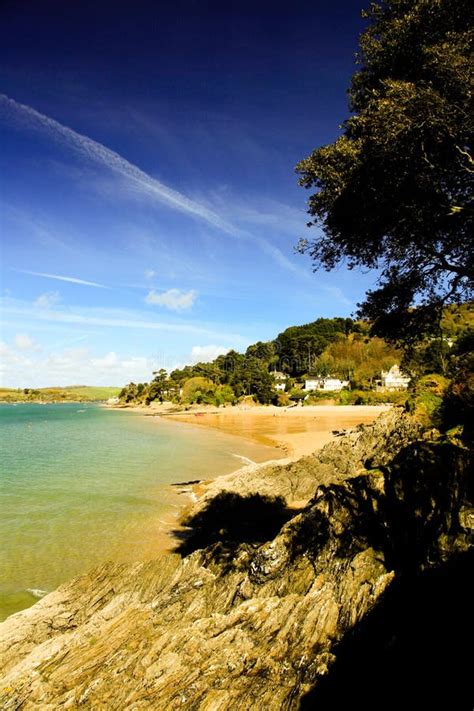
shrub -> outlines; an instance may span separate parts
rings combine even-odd
[[[284,407],[289,405],[291,401],[289,396],[286,392],[278,391],[274,401],[276,405],[280,407]]]
[[[441,421],[441,425],[444,430],[448,430],[461,425],[463,430],[462,436],[466,443],[471,445],[474,438],[474,428],[472,414],[474,406],[474,354],[467,354],[459,364],[458,372],[453,380],[447,388],[440,410]]]
[[[306,397],[306,393],[301,389],[297,388],[294,388],[289,391],[288,395],[290,400],[294,402],[297,402],[302,400]]]
[[[234,403],[236,399],[235,394],[233,390],[230,385],[222,385],[217,387],[214,393],[214,402],[218,407],[227,403]]]
[[[214,383],[208,379],[203,377],[198,376],[189,379],[183,384],[182,400],[187,403],[208,403],[215,404],[214,394],[216,389]]]
[[[441,406],[443,402],[443,397],[449,385],[449,381],[443,376],[436,374],[430,374],[420,378],[416,384],[414,392],[408,404],[410,410],[419,418],[421,422],[427,426],[438,426],[441,422]]]
[[[429,392],[438,396],[443,396],[449,385],[449,380],[440,374],[432,373],[427,375],[426,375],[419,379],[417,385],[417,390]]]

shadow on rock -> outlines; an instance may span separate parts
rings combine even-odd
[[[471,581],[474,556],[471,552],[462,554],[436,569],[427,571],[414,577],[400,577],[389,589],[379,604],[334,650],[336,661],[325,678],[319,680],[317,686],[301,700],[300,710],[316,709],[322,711],[339,708],[389,709],[412,708],[428,709],[449,708],[460,710],[472,708],[473,690],[470,647],[474,632]]]
[[[456,551],[468,550],[472,543],[470,530],[463,528],[463,509],[469,510],[473,499],[472,479],[469,475],[471,464],[468,451],[449,443],[416,442],[403,448],[392,461],[389,467],[370,471],[365,475],[352,478],[343,483],[319,487],[304,516],[294,523],[290,543],[293,557],[304,554],[315,563],[321,573],[327,562],[327,554],[321,557],[323,550],[330,551],[331,556],[346,559],[369,547],[382,552],[388,570],[393,570],[400,575],[414,575],[419,571],[444,562]]]
[[[298,513],[295,509],[289,509],[283,497],[272,497],[256,493],[242,496],[232,492],[222,492],[210,500],[204,509],[182,521],[187,530],[174,532],[175,536],[182,540],[175,550],[184,556],[198,549],[212,547],[211,557],[219,562],[229,562],[238,546],[243,543],[258,544],[271,540],[277,535],[283,524]]]

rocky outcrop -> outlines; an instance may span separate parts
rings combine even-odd
[[[347,432],[315,454],[301,458],[297,461],[283,464],[278,462],[267,465],[250,465],[237,472],[219,477],[208,484],[204,494],[190,511],[190,516],[203,509],[208,501],[223,491],[246,495],[257,493],[263,495],[284,497],[288,504],[306,502],[313,496],[317,485],[339,482],[366,472],[367,465],[373,468],[386,464],[406,444],[421,435],[421,427],[414,419],[406,416],[397,407],[383,414],[370,425],[361,425]]]
[[[467,451],[461,446],[442,440],[424,440],[405,415],[393,413],[393,417],[328,446],[314,459],[313,468],[328,473],[303,511],[288,520],[274,538],[263,543],[236,540],[236,528],[232,529],[233,541],[223,532],[222,539],[182,559],[175,554],[137,565],[106,565],[61,587],[26,611],[14,615],[0,626],[0,668],[4,669],[0,696],[2,709],[200,709],[204,710],[293,709],[311,704],[312,696],[331,674],[343,645],[378,608],[400,581],[411,580],[466,554],[472,544],[473,512]]]

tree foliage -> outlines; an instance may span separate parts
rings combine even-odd
[[[320,318],[308,324],[290,327],[278,335],[274,343],[275,350],[278,354],[278,363],[280,369],[289,373],[294,376],[298,376],[306,372],[310,371],[315,360],[332,341],[342,334],[348,334],[354,331],[360,331],[362,327],[351,319],[338,317],[332,319]]]
[[[213,382],[207,378],[200,376],[196,376],[187,380],[184,384],[182,390],[182,398],[185,403],[208,403],[212,402],[213,395],[215,390],[215,386]]]
[[[387,370],[395,364],[400,363],[402,355],[399,351],[379,337],[365,338],[354,333],[348,336],[340,336],[331,343],[327,347],[313,365],[313,371],[315,375],[331,375],[350,381],[356,387],[368,387],[373,385],[375,379],[380,377],[381,370]]]
[[[418,342],[412,349],[402,352],[380,337],[370,336],[370,323],[344,318],[320,319],[304,325],[289,327],[273,340],[250,345],[244,354],[233,350],[209,363],[200,363],[173,370],[169,375],[162,369],[154,373],[154,379],[149,383],[131,383],[120,392],[120,399],[124,404],[168,400],[176,403],[222,405],[236,402],[240,397],[251,396],[261,404],[273,403],[283,405],[305,398],[306,394],[301,388],[301,381],[308,375],[340,377],[351,382],[354,398],[345,402],[358,402],[365,389],[364,402],[368,402],[366,389],[371,388],[381,372],[398,362],[414,379],[433,372],[451,376],[455,365],[472,346],[474,327],[474,307],[470,304],[445,306],[441,321],[441,330],[437,337],[428,337]],[[276,392],[273,374],[275,370],[291,374],[285,382],[288,393]],[[376,402],[375,393],[369,402]]]
[[[168,387],[167,383],[168,377],[167,371],[165,369],[161,369],[154,373],[155,376],[150,385],[148,391],[148,397],[151,401],[157,399],[163,402],[164,398],[167,393]]]
[[[349,267],[379,268],[381,272],[378,288],[368,293],[360,313],[374,322],[375,332],[401,335],[406,338],[416,331],[424,332],[443,304],[472,294],[473,266],[472,246],[474,160],[471,152],[473,128],[472,96],[473,78],[472,46],[474,35],[472,19],[474,5],[466,0],[391,0],[380,4],[372,3],[365,16],[369,24],[360,39],[359,69],[353,77],[349,93],[351,115],[343,125],[342,135],[333,143],[320,147],[297,165],[301,186],[316,190],[309,199],[310,226],[322,227],[320,236],[300,242],[299,249],[312,257],[315,269],[322,267],[329,270],[344,261]],[[421,308],[409,309],[416,300]]]

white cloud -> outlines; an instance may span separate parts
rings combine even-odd
[[[41,346],[32,338],[28,334],[24,333],[19,333],[15,335],[14,341],[16,348],[22,351],[36,351],[41,350]]]
[[[156,272],[155,271],[150,269],[151,270],[146,270],[144,273],[145,278],[148,279],[152,279],[156,276]]]
[[[112,352],[97,357],[88,348],[73,348],[50,352],[46,355],[31,357],[19,352],[0,342],[0,371],[1,381],[4,386],[13,388],[58,386],[63,387],[71,384],[114,386],[122,386],[130,381],[141,382],[150,380],[153,371],[162,366],[153,358],[129,355],[122,355]]]
[[[18,382],[9,378],[12,373],[21,373],[24,375],[31,372],[31,367],[32,363],[30,359],[21,353],[19,353],[5,343],[0,341],[0,381],[5,387],[9,386],[16,387]]]
[[[101,358],[96,358],[91,360],[94,366],[99,368],[106,367],[112,367],[116,366],[120,362],[119,358],[115,352],[110,352]]]
[[[38,272],[18,269],[17,271],[21,273],[36,276],[77,284],[82,285],[90,286],[98,288],[106,289],[110,289],[110,287],[104,285],[96,282],[89,281],[82,279],[74,277]]]
[[[338,302],[343,304],[346,306],[354,307],[356,304],[345,295],[341,288],[332,286],[322,285],[321,289],[326,292]]]
[[[121,386],[131,381],[149,381],[156,364],[149,357],[123,356],[111,351],[98,358],[87,349],[78,348],[50,354],[36,365],[34,378],[38,381],[36,386],[47,385],[56,385],[63,386],[78,383],[86,385],[114,385]]]
[[[157,293],[152,289],[145,298],[145,303],[162,306],[168,309],[178,311],[190,309],[196,300],[197,294],[194,290],[187,291],[187,292],[176,289],[171,289],[161,293]]]
[[[207,362],[212,361],[220,355],[225,355],[230,349],[222,346],[211,344],[204,346],[194,346],[191,351],[191,363],[195,364],[199,362]]]
[[[51,308],[59,303],[61,299],[59,292],[55,291],[56,292],[46,292],[42,294],[35,300],[34,305],[38,307],[38,308],[47,309]]]

